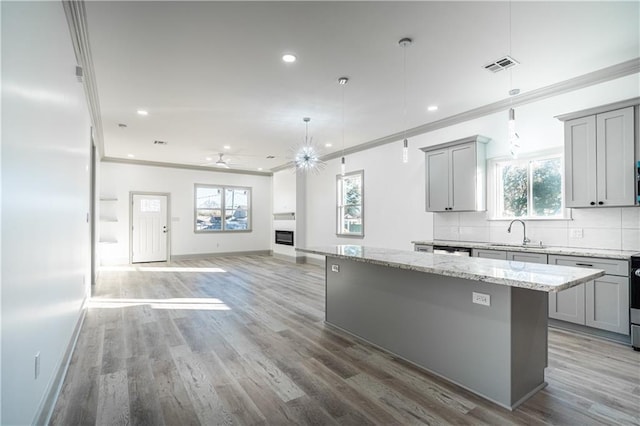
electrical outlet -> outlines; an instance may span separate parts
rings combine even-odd
[[[570,237],[576,239],[583,238],[583,233],[584,235],[583,228],[571,228],[570,231]]]
[[[40,352],[39,352],[35,355],[34,370],[34,378],[37,380],[40,374]]]
[[[479,304],[487,306],[490,306],[490,295],[486,294],[473,292],[472,295],[472,302],[475,304]]]
[[[334,272],[339,272],[339,265],[336,264],[332,264],[331,267],[331,271]]]

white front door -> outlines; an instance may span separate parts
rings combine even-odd
[[[167,261],[167,238],[168,234],[167,211],[167,195],[151,195],[133,194],[132,199],[132,263],[145,262]]]

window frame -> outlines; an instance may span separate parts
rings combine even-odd
[[[340,237],[355,238],[364,238],[365,224],[365,201],[364,203],[365,191],[364,170],[358,170],[343,174],[336,175],[336,236]],[[347,232],[343,231],[343,222],[342,220],[344,216],[342,213],[346,206],[341,204],[343,199],[342,195],[344,179],[350,177],[359,175],[361,184],[360,189],[360,215],[361,227],[359,232]]]
[[[509,156],[498,157],[487,160],[487,191],[488,189],[487,198],[488,220],[497,221],[508,221],[516,219],[534,221],[571,220],[571,209],[566,207],[565,199],[564,151],[561,147],[556,149],[532,152],[522,155],[515,159]],[[535,161],[541,161],[559,158],[561,163],[561,214],[556,216],[532,216],[528,214],[525,216],[513,217],[498,216],[499,208],[501,190],[500,185],[502,183],[499,172],[501,166],[506,163],[527,163],[527,181],[529,189],[527,196],[527,211],[531,211],[533,196],[532,189],[532,171],[530,164]]]
[[[252,187],[237,186],[229,185],[205,184],[194,183],[193,202],[194,210],[193,227],[194,233],[200,233],[204,234],[211,233],[243,233],[252,232],[252,220],[253,216],[252,207],[252,196],[253,194]],[[220,229],[197,229],[198,210],[206,210],[202,208],[199,209],[197,205],[198,193],[198,188],[204,188],[221,189],[221,203],[220,207],[221,217],[221,225]],[[225,213],[227,209],[226,194],[226,190],[239,190],[237,189],[248,191],[247,204],[247,229],[227,229],[226,217]],[[209,211],[213,209],[205,209]]]

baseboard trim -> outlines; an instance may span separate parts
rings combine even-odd
[[[597,329],[579,324],[575,324],[564,321],[549,318],[549,327],[571,332],[591,337],[598,338],[626,345],[631,345],[631,339],[630,335],[625,335],[604,330]]]
[[[325,265],[325,258],[316,258],[307,256],[306,259],[306,263],[324,267]]]
[[[307,257],[305,256],[295,256],[279,253],[273,252],[272,256],[277,259],[286,261],[298,264],[302,264],[307,263]]]
[[[186,260],[192,260],[209,258],[213,257],[234,256],[266,255],[271,256],[273,251],[269,250],[257,250],[255,251],[246,251],[226,252],[206,253],[202,253],[179,255],[171,255],[171,261]]]
[[[51,382],[37,411],[32,424],[37,425],[48,425],[50,421],[72,358],[86,314],[86,304],[89,298],[85,296],[80,309],[80,316],[79,316],[68,346],[57,368],[57,372]]]

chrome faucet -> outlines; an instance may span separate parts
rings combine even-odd
[[[525,245],[531,241],[526,235],[526,227],[525,222],[519,219],[514,219],[516,220],[512,220],[507,230],[508,233],[511,233],[511,229],[514,222],[520,222],[523,226],[523,243],[521,244]]]

